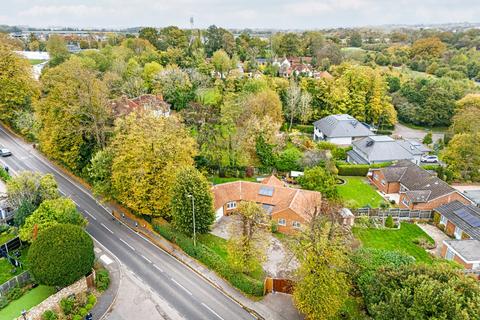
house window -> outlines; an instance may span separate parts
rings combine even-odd
[[[296,221],[292,221],[294,222],[292,224],[294,228],[300,228],[301,226],[300,222]]]
[[[456,239],[461,239],[462,237],[462,231],[457,225],[455,228],[454,235]]]
[[[282,218],[278,220],[278,225],[282,226],[286,226],[286,220]]]
[[[449,248],[447,246],[447,249],[445,257],[446,260],[453,260],[453,259],[455,255],[453,251]]]
[[[227,205],[227,210],[231,210],[236,208],[237,206],[235,201],[230,201],[232,202],[228,202]]]
[[[441,215],[440,222],[440,224],[445,225],[447,225],[448,220],[445,216]]]
[[[379,179],[378,174],[374,172],[373,175],[373,179],[378,181]]]
[[[405,197],[403,197],[402,202],[404,205],[408,207],[410,205],[410,201]]]
[[[386,185],[386,181],[383,179],[382,178],[381,183],[384,187]]]

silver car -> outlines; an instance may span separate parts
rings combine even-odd
[[[0,151],[0,156],[3,157],[7,157],[12,155],[11,151],[10,150],[5,148],[1,148]]]

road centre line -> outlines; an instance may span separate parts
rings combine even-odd
[[[115,233],[106,226],[102,223],[101,224],[102,226],[112,234],[113,234]]]
[[[202,302],[201,304],[212,313],[218,317],[220,319],[224,320],[221,316],[217,314],[214,310],[209,307],[209,306]]]
[[[98,219],[87,211],[85,210],[84,210],[85,213],[93,219],[96,220]]]
[[[181,288],[190,295],[194,295],[191,292],[182,285],[172,278],[171,277],[172,282],[173,282],[178,286]]]
[[[164,272],[163,269],[162,269],[156,265],[154,264],[153,263],[153,267],[157,269],[158,270],[163,273]]]
[[[141,255],[143,259],[145,259],[148,263],[152,263],[152,261],[148,259],[148,258],[143,255]]]
[[[135,248],[133,247],[124,240],[120,238],[119,240],[122,242],[132,250],[135,251]]]

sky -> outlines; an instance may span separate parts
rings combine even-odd
[[[189,17],[194,17],[195,27],[203,28],[213,24],[229,28],[315,29],[338,27],[372,26],[390,24],[431,24],[455,22],[480,22],[480,0],[295,0],[135,0],[0,0],[0,24],[15,25],[26,25],[34,27],[46,27],[59,26],[93,28],[118,28],[142,26],[164,27],[170,25],[176,25],[180,27],[189,27]]]

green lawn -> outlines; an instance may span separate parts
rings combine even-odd
[[[0,319],[8,320],[15,319],[20,316],[23,309],[28,310],[33,307],[37,305],[50,296],[56,292],[55,287],[43,286],[41,285],[31,290],[19,299],[12,302],[7,305],[4,309],[0,310]]]
[[[250,178],[244,177],[246,178],[227,177],[223,177],[213,176],[211,177],[209,177],[209,181],[213,183],[214,185],[219,184],[230,182],[239,181],[247,181],[256,182],[256,178],[252,177]]]
[[[12,273],[12,270],[15,268],[6,260],[8,259],[2,258],[0,260],[0,284],[2,284],[11,278],[21,273],[27,269],[26,261],[27,253],[28,248],[24,248],[21,250],[22,254],[19,259],[24,265],[24,269],[18,268],[17,268],[16,272]]]
[[[46,60],[38,59],[31,59],[29,61],[31,66],[32,65],[36,65],[44,62]]]
[[[354,227],[353,230],[354,236],[361,241],[364,247],[381,249],[404,252],[414,257],[417,261],[422,262],[430,263],[434,260],[426,250],[414,243],[415,240],[424,237],[429,243],[434,244],[433,239],[429,236],[417,225],[409,223],[402,223],[400,230],[390,230],[369,228],[369,229]]]
[[[346,205],[350,207],[355,207],[359,208],[367,206],[367,205],[373,208],[377,208],[386,201],[378,193],[374,187],[370,186],[367,179],[363,177],[358,177],[341,176],[339,177],[347,182],[342,185],[338,185],[337,188],[339,194],[342,199],[346,201]]]

